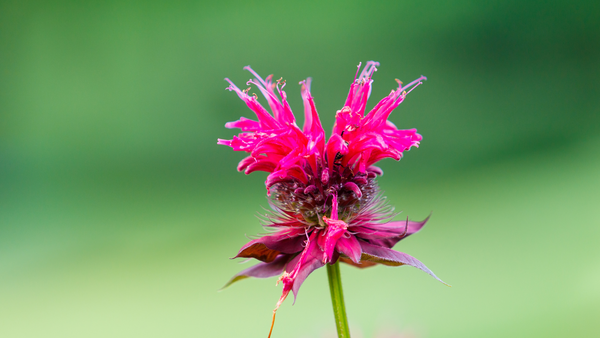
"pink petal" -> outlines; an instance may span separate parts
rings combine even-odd
[[[256,161],[252,156],[248,156],[239,162],[237,169],[239,171],[243,171],[250,165],[256,162]]]
[[[330,263],[333,256],[333,253],[337,243],[342,237],[346,231],[347,224],[340,220],[331,220],[329,219],[325,221],[328,225],[327,233],[325,237],[324,252],[325,252],[323,256],[324,263]]]
[[[240,120],[226,123],[225,127],[229,129],[239,128],[243,131],[257,131],[260,129],[259,124],[258,122],[241,116]]]
[[[245,170],[245,174],[249,174],[256,171],[263,171],[271,173],[275,169],[275,165],[273,163],[265,161],[258,161],[248,165]]]
[[[339,153],[340,156],[346,155],[348,152],[348,148],[343,138],[339,135],[334,133],[331,136],[327,144],[326,151],[326,156],[329,170],[331,171],[333,167],[336,157]]]
[[[383,170],[380,168],[376,166],[372,166],[372,165],[367,168],[367,172],[371,172],[379,176],[382,176],[383,174]]]
[[[230,140],[220,139],[219,137],[217,145],[218,144],[221,145],[231,146],[231,144],[232,140]]]
[[[301,94],[303,99],[305,115],[305,119],[304,123],[303,132],[307,135],[314,140],[317,140],[321,135],[321,140],[322,144],[318,147],[324,151],[324,131],[322,126],[312,97],[310,91],[311,78],[307,78],[306,80],[300,82],[301,86]]]
[[[342,237],[337,241],[336,246],[336,251],[337,251],[347,256],[355,263],[359,264],[361,259],[362,249],[358,240],[353,236],[348,237],[350,238]]]
[[[257,100],[256,97],[247,95],[246,93],[242,91],[231,81],[227,78],[224,79],[231,84],[227,89],[231,91],[235,91],[238,95],[246,104],[257,116],[261,128],[266,128],[275,129],[281,126],[279,122],[271,115],[268,112]]]

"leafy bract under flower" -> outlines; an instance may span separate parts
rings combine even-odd
[[[437,278],[428,268],[412,256],[392,250],[393,246],[402,239],[419,231],[427,221],[391,221],[395,215],[379,193],[376,177],[383,172],[373,164],[384,158],[400,159],[404,151],[417,147],[422,138],[414,129],[399,129],[387,119],[391,113],[422,80],[427,80],[423,76],[404,86],[398,80],[398,87],[365,114],[366,104],[371,92],[372,76],[379,63],[370,60],[359,75],[360,64],[343,108],[337,112],[332,133],[327,141],[310,90],[311,79],[300,82],[304,109],[304,124],[302,128],[297,125],[284,90],[285,83],[280,80],[273,82],[272,74],[263,79],[249,67],[244,67],[256,77],[246,84],[256,86],[267,100],[271,114],[259,103],[256,95],[248,95],[249,89],[241,90],[228,79],[230,91],[234,91],[256,115],[256,120],[245,118],[225,124],[227,128],[239,128],[243,132],[229,140],[218,139],[218,143],[249,154],[238,164],[238,170],[248,174],[255,171],[269,172],[265,183],[274,213],[267,217],[265,226],[273,231],[244,245],[235,257],[258,259],[260,263],[235,275],[227,285],[248,277],[264,278],[279,275],[284,289],[274,312],[291,292],[296,296],[302,283],[311,272],[325,265],[340,261],[358,267],[366,267],[378,264],[393,266],[410,265],[420,269]]]

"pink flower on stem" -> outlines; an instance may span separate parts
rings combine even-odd
[[[276,311],[291,291],[296,299],[299,288],[310,273],[326,264],[332,264],[338,261],[362,268],[380,264],[391,266],[409,265],[422,270],[439,280],[425,265],[410,255],[392,250],[397,242],[419,231],[427,221],[391,221],[396,215],[380,194],[376,179],[383,171],[373,164],[384,158],[400,159],[404,151],[417,146],[422,138],[415,129],[399,130],[388,118],[390,114],[422,80],[427,79],[423,76],[404,86],[398,80],[398,88],[394,90],[365,115],[366,104],[371,92],[372,76],[379,64],[370,60],[359,75],[360,64],[343,108],[337,112],[332,134],[327,140],[310,92],[311,78],[301,82],[301,93],[304,104],[305,121],[302,129],[298,127],[283,90],[285,83],[279,80],[274,83],[271,75],[263,79],[249,67],[244,67],[256,77],[246,83],[257,86],[266,99],[271,110],[272,115],[258,101],[256,95],[248,95],[249,88],[242,91],[228,79],[230,91],[234,91],[257,116],[257,121],[242,117],[238,121],[226,123],[226,128],[238,128],[243,131],[231,140],[218,139],[218,143],[249,154],[238,164],[238,170],[248,174],[255,171],[264,171],[269,173],[265,182],[273,213],[267,216],[265,227],[273,231],[244,245],[235,257],[258,259],[260,263],[242,271],[233,277],[226,286],[248,277],[264,278],[281,275],[278,281],[283,283],[283,292],[273,312],[273,322]]]

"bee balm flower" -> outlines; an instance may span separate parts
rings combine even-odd
[[[274,311],[278,309],[291,290],[295,298],[301,285],[310,273],[319,268],[339,261],[358,267],[366,267],[378,264],[393,266],[410,265],[426,272],[437,279],[433,272],[411,255],[391,250],[397,242],[419,231],[426,222],[392,221],[395,215],[379,192],[376,177],[383,172],[373,164],[384,158],[400,159],[404,151],[417,147],[422,138],[415,129],[399,130],[388,118],[390,114],[422,80],[427,80],[423,76],[404,86],[398,81],[399,86],[365,115],[366,104],[371,92],[372,76],[379,63],[371,61],[354,80],[343,108],[337,112],[332,134],[327,140],[310,92],[311,79],[300,82],[305,116],[303,129],[297,125],[283,89],[286,83],[279,80],[274,83],[271,75],[263,79],[249,67],[244,67],[256,77],[246,83],[257,86],[266,99],[271,110],[272,115],[258,102],[257,97],[248,95],[248,90],[241,90],[228,79],[230,91],[234,91],[256,115],[257,121],[242,117],[238,121],[226,123],[226,128],[238,128],[243,131],[231,140],[218,139],[218,143],[249,154],[238,164],[238,170],[248,174],[255,171],[269,172],[265,183],[274,212],[266,218],[266,227],[273,232],[248,242],[235,257],[254,258],[261,262],[234,276],[227,285],[248,277],[266,278],[280,275],[283,291]]]

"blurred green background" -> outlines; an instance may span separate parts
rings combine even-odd
[[[225,122],[252,115],[239,98],[225,89],[227,76],[241,87],[251,75],[241,69],[249,64],[261,74],[286,78],[289,102],[298,116],[303,110],[297,82],[312,75],[312,92],[325,127],[330,130],[336,110],[342,106],[359,61],[379,60],[370,107],[395,87],[394,77],[407,82],[423,74],[429,77],[390,117],[400,128],[417,128],[424,138],[419,149],[411,150],[401,162],[383,161],[380,184],[397,210],[417,221],[434,212],[426,230],[395,247],[420,259],[453,287],[446,287],[417,269],[380,267],[364,270],[342,267],[350,324],[356,337],[374,337],[385,328],[424,337],[600,337],[600,85],[600,7],[597,2],[549,1],[393,1],[223,2],[90,1],[1,1],[0,6],[0,337],[266,337],[272,310],[281,292],[274,279],[243,281],[222,292],[216,292],[233,274],[248,266],[229,260],[247,240],[245,236],[263,232],[255,215],[266,204],[263,172],[246,176],[234,170],[242,155],[216,143],[216,138],[229,138],[236,132],[223,128]],[[273,337],[330,337],[335,331],[325,272],[322,268],[308,278],[294,307],[289,299],[280,310]]]

